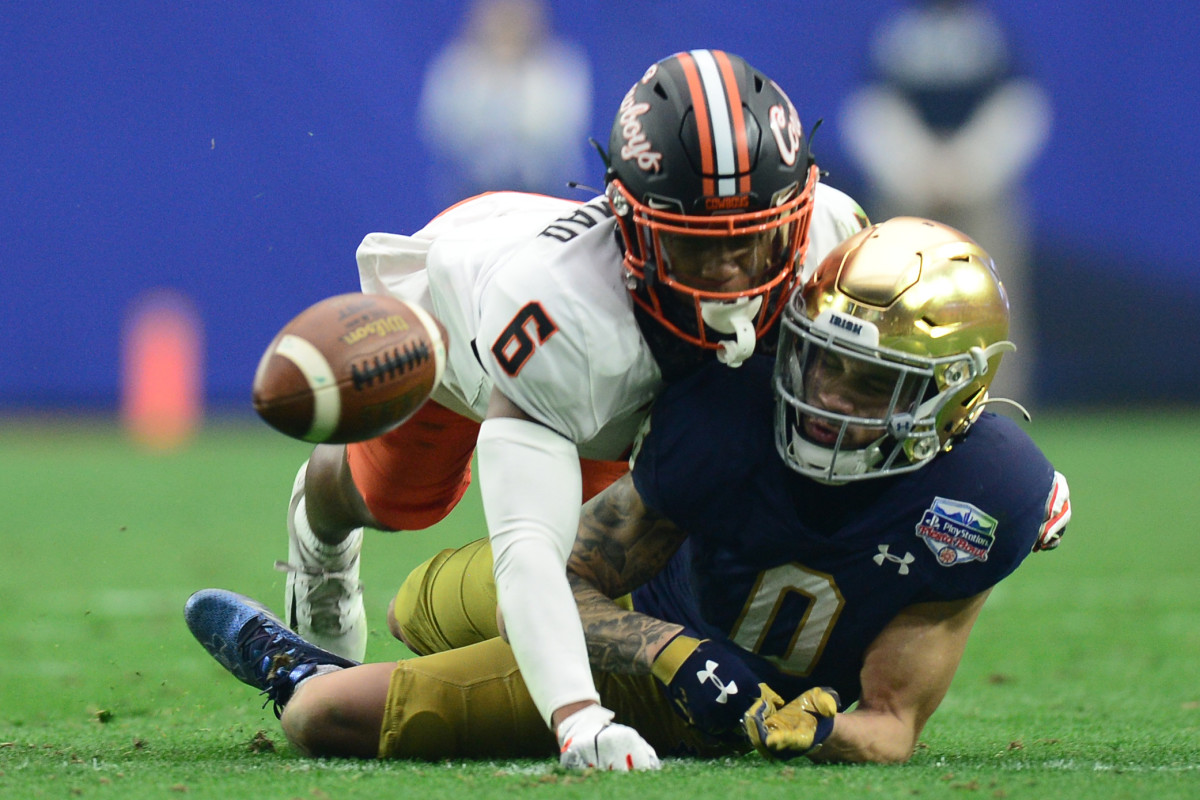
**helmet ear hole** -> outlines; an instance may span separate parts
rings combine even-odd
[[[968,379],[969,375],[966,363],[960,361],[951,364],[946,367],[943,373],[943,382],[944,386],[953,386],[961,383]]]

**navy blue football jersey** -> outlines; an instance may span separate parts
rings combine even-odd
[[[773,435],[772,359],[757,357],[735,370],[717,364],[667,389],[657,402],[649,431],[636,458],[633,480],[645,504],[673,521],[689,536],[663,572],[633,594],[636,610],[686,626],[708,638],[731,641],[746,652],[746,663],[786,699],[816,685],[835,688],[847,706],[861,695],[859,677],[866,648],[898,613],[911,604],[967,598],[986,590],[1011,573],[1032,549],[1046,516],[1056,471],[1029,437],[1010,419],[984,412],[961,442],[912,473],[834,486],[820,483],[793,472],[776,452]]]

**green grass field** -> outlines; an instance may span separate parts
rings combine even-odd
[[[194,589],[221,585],[281,606],[284,579],[271,565],[287,553],[282,514],[294,473],[309,449],[251,423],[212,423],[189,448],[168,454],[139,451],[105,422],[0,422],[0,797],[172,798],[565,797],[646,798],[669,797],[1200,798],[1200,448],[1200,412],[1042,414],[1029,429],[1071,483],[1075,519],[1060,550],[1035,556],[995,591],[983,613],[950,694],[930,723],[910,764],[890,767],[775,765],[754,757],[715,763],[668,761],[659,774],[568,776],[541,762],[370,763],[305,760],[291,750],[253,691],[226,674],[190,637],[180,612]],[[363,564],[368,608],[377,627],[388,598],[409,569],[439,549],[484,534],[475,492],[448,520],[429,533],[368,535]],[[378,627],[368,649],[371,660],[405,657],[406,651]]]

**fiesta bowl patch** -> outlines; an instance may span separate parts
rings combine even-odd
[[[971,504],[935,497],[931,507],[925,511],[920,522],[916,527],[916,535],[924,540],[942,566],[951,566],[972,561],[986,561],[995,539],[996,519],[984,513]]]

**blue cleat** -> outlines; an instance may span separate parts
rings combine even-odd
[[[185,619],[192,634],[217,661],[241,681],[257,689],[273,704],[278,717],[300,681],[313,675],[320,666],[329,665],[346,668],[360,664],[310,644],[290,629],[266,607],[250,598],[227,590],[205,589],[194,593],[185,604]]]

